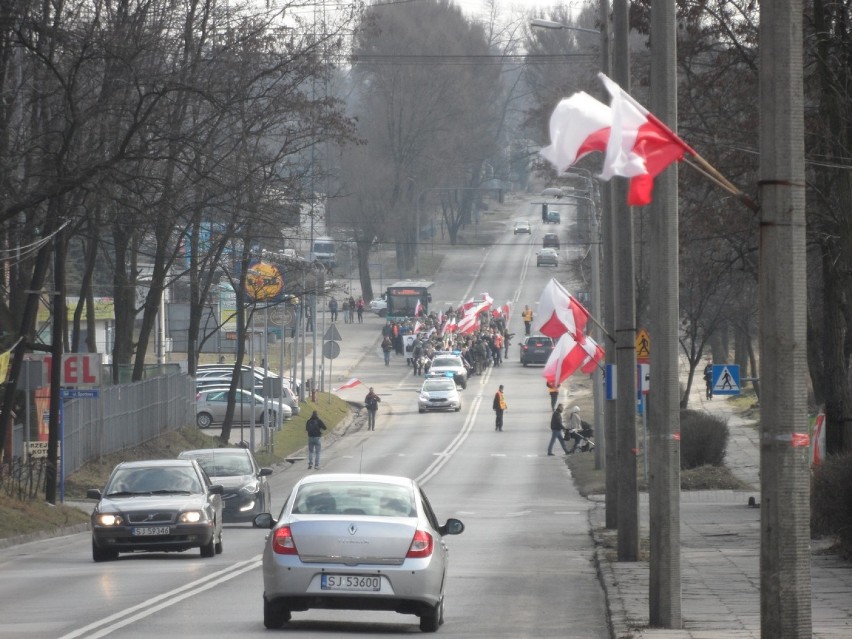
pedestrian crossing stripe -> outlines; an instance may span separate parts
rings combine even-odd
[[[723,395],[734,395],[740,393],[739,374],[739,365],[713,365],[713,393]]]

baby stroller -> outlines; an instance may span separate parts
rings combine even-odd
[[[565,439],[571,439],[574,443],[573,447],[568,452],[568,454],[591,451],[595,448],[595,444],[592,439],[593,431],[592,425],[585,421],[581,421],[581,429],[565,429]]]

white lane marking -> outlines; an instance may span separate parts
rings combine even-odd
[[[463,427],[451,442],[417,479],[418,483],[424,484],[437,474],[469,435],[475,422],[479,407],[482,401],[481,396],[477,396],[472,403],[471,409],[465,419]]]
[[[240,575],[261,566],[261,555],[257,555],[251,559],[242,562],[238,562],[225,569],[189,583],[95,622],[61,637],[58,639],[74,639],[85,635],[89,639],[96,639],[107,635],[138,620],[146,617],[194,595],[203,592]],[[88,633],[100,628],[94,635]]]

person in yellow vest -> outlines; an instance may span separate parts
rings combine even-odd
[[[495,394],[493,402],[493,408],[496,414],[495,431],[502,431],[503,427],[503,414],[506,409],[507,411],[507,406],[503,392],[504,386],[500,385],[498,390]]]
[[[551,410],[554,410],[557,403],[559,393],[560,385],[554,381],[547,380],[546,383],[548,392],[550,396]]]
[[[527,304],[522,312],[522,318],[524,322],[525,328],[525,333],[528,337],[530,335],[531,325],[533,318],[533,312]]]

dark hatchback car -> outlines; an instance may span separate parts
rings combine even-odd
[[[552,338],[545,336],[538,335],[525,337],[523,342],[520,345],[520,361],[523,366],[530,364],[546,364],[546,363],[554,347]]]
[[[227,522],[252,521],[257,514],[271,510],[271,491],[267,477],[273,473],[273,469],[260,467],[251,451],[245,448],[216,448],[183,451],[179,454],[178,459],[195,459],[210,478],[213,483],[222,485],[223,520]]]
[[[199,547],[201,557],[211,557],[222,552],[222,486],[213,483],[195,460],[164,459],[120,463],[113,470],[104,489],[88,489],[87,498],[99,500],[91,515],[93,560],[99,562],[116,559],[119,554],[137,551],[177,552]]]
[[[542,244],[543,248],[551,248],[560,249],[560,242],[558,234],[550,232],[543,235]]]

